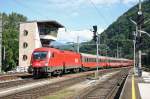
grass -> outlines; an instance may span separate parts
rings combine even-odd
[[[42,97],[41,99],[64,99],[68,98],[73,95],[74,91],[75,90],[71,90],[65,89],[63,90],[62,90],[50,95]]]

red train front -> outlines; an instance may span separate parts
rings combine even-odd
[[[36,48],[32,54],[31,61],[31,66],[33,70],[33,75],[35,76],[44,75],[53,74],[51,73],[56,74],[60,74],[64,72],[71,71],[79,71],[79,70],[81,67],[81,63],[80,56],[81,58],[80,54],[76,53],[77,52],[66,51],[62,51],[57,49],[51,48],[38,48],[37,50]]]

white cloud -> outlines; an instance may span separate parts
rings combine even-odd
[[[93,32],[89,30],[85,29],[86,30],[74,31],[65,31],[65,29],[60,29],[58,33],[58,41],[65,42],[77,42],[77,38],[79,35],[79,42],[83,42],[91,40],[93,36]],[[98,33],[100,34],[104,29],[98,29]]]
[[[58,41],[67,42],[77,42],[77,38],[79,35],[79,42],[82,42],[87,41],[92,39],[92,37],[93,33],[89,30],[85,30],[75,31],[66,31],[63,29],[64,30],[59,30],[58,35]]]
[[[97,32],[99,33],[97,34],[101,34],[104,30],[103,28],[99,28]]]

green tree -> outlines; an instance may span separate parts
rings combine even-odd
[[[27,19],[26,17],[20,14],[14,13],[14,12],[10,14],[3,13],[1,14],[3,18],[3,27],[2,42],[2,48],[6,47],[5,48],[5,60],[3,60],[3,64],[2,69],[3,71],[7,71],[12,69],[16,67],[17,66],[18,66],[19,49],[19,23],[22,22],[26,21]]]

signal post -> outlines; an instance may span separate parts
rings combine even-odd
[[[97,25],[93,26],[93,39],[96,43],[97,51],[96,55],[97,54],[96,62],[97,64],[96,68],[95,77],[97,80],[98,76],[99,70],[98,72],[99,64],[99,44],[98,44],[100,40],[99,41],[99,37],[97,31],[97,26],[95,26]]]

